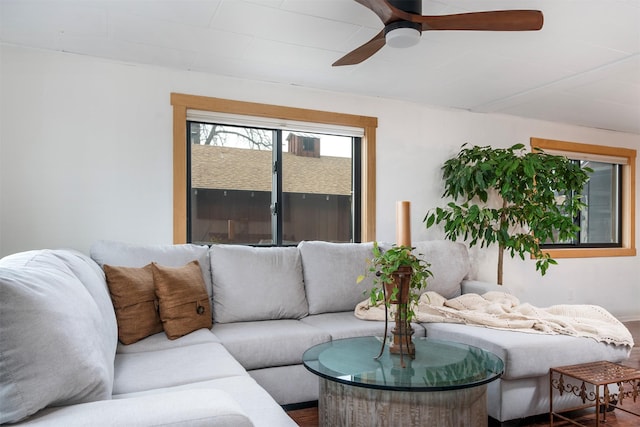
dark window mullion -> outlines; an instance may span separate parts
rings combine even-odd
[[[617,245],[621,247],[622,246],[623,236],[622,228],[623,220],[624,201],[623,192],[623,168],[620,164],[616,166],[617,182],[617,220],[616,229],[617,241]]]
[[[282,155],[282,130],[273,130],[274,134],[275,146],[273,150],[273,165],[272,188],[272,238],[275,246],[281,246],[282,244],[283,227],[282,212],[283,207],[282,202],[283,198],[282,193],[282,170],[283,166]]]
[[[354,137],[352,140],[352,205],[353,216],[351,222],[352,226],[351,235],[354,242],[361,242],[361,184],[361,173],[362,167],[361,162],[362,142],[362,138]]]
[[[192,181],[192,173],[191,169],[192,165],[191,156],[191,144],[193,143],[191,130],[193,122],[187,120],[186,131],[186,142],[187,140],[186,149],[186,180],[187,184],[186,199],[186,240],[188,243],[192,242],[192,209],[193,209],[191,200],[193,196]]]

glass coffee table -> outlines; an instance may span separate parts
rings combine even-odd
[[[427,338],[414,338],[416,358],[411,360],[407,355],[390,354],[387,345],[380,360],[374,359],[380,351],[383,337],[356,337],[324,343],[308,349],[303,356],[303,363],[308,370],[320,377],[320,389],[318,406],[320,426],[373,425],[381,426],[390,425],[396,426],[449,425],[475,427],[488,425],[486,388],[488,383],[497,379],[502,375],[504,367],[502,360],[492,353],[479,348],[459,343]]]

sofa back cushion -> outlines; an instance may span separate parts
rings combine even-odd
[[[372,258],[373,243],[335,243],[319,241],[303,241],[298,245],[302,258],[305,285],[309,307],[309,314],[346,311],[354,310],[357,304],[367,298],[373,285],[373,276],[367,275],[364,281],[357,283],[358,276],[366,273],[369,267],[367,260]]]
[[[40,250],[15,254],[0,260],[0,424],[20,420],[47,406],[56,406],[107,399],[111,398],[114,376],[114,362],[117,339],[114,314],[104,315],[106,290],[104,280],[85,260],[67,251]],[[90,282],[86,287],[76,273]]]
[[[415,248],[414,253],[422,258],[432,265],[430,269],[434,276],[428,279],[428,286],[424,291],[434,291],[446,298],[452,298],[461,295],[461,282],[468,275],[470,268],[470,264],[467,247],[461,243],[444,240],[436,240],[432,241],[424,241],[413,243]]]
[[[65,264],[85,287],[97,304],[106,329],[104,333],[113,334],[117,333],[117,327],[115,315],[104,273],[100,266],[87,255],[74,250],[57,250],[49,252]]]
[[[300,254],[296,247],[279,247],[259,248],[246,246],[224,245],[213,245],[210,249],[210,257],[213,286],[213,316],[215,322],[224,323],[248,321],[284,319],[297,319],[308,315],[308,307],[305,295]]]
[[[209,267],[208,249],[206,245],[185,244],[175,245],[135,245],[119,242],[102,240],[93,244],[90,249],[90,256],[102,267],[106,264],[114,266],[135,267],[143,267],[153,262],[163,266],[172,267],[181,267],[194,260],[199,262],[208,295],[212,297],[211,274]]]

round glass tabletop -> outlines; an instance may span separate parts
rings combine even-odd
[[[415,352],[415,359],[390,353],[388,347],[388,339],[382,356],[376,361],[375,357],[379,354],[382,343],[382,337],[357,337],[332,341],[311,347],[303,354],[303,363],[308,370],[326,379],[355,386],[388,390],[409,391],[440,391],[473,387],[493,381],[502,375],[504,367],[503,361],[496,355],[485,350],[465,344],[428,338],[414,338]]]

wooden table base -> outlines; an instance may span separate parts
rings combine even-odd
[[[422,392],[394,391],[352,386],[320,378],[320,394],[318,406],[319,426],[400,426],[404,427],[415,426],[426,426],[486,427],[488,423],[486,385],[455,390]]]

